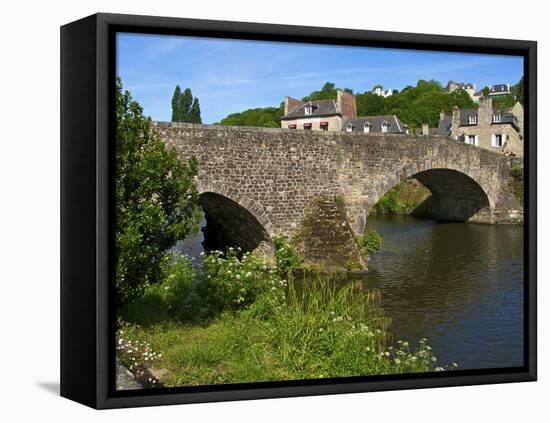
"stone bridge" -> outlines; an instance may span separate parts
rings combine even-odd
[[[511,159],[499,154],[447,138],[381,134],[355,134],[270,128],[237,127],[155,122],[154,127],[168,146],[174,146],[182,160],[195,156],[199,164],[197,183],[203,208],[213,235],[230,238],[245,249],[254,249],[261,241],[277,234],[291,235],[301,230],[308,210],[322,208],[321,214],[343,219],[342,226],[346,226],[357,235],[363,233],[370,210],[385,193],[407,178],[415,178],[433,193],[421,207],[425,216],[440,220],[491,223],[516,223],[522,219],[522,209],[517,199],[507,190]],[[329,204],[331,199],[342,209]]]

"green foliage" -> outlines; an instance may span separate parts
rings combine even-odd
[[[194,98],[190,89],[191,88],[186,88],[182,93],[179,85],[177,85],[172,98],[172,122],[202,123],[198,96]]]
[[[293,247],[284,236],[277,235],[272,238],[275,250],[275,254],[277,266],[278,271],[280,276],[284,278],[288,275],[288,273],[300,267],[301,263],[302,265],[300,258],[296,254]]]
[[[179,121],[181,114],[182,116],[181,104],[180,106],[181,89],[179,85],[177,85],[174,91],[174,92],[171,103],[172,107],[172,114],[171,121],[174,122]]]
[[[317,274],[309,276],[307,281],[290,280],[288,286],[279,285],[260,293],[249,307],[235,312],[221,314],[207,325],[192,325],[169,322],[148,328],[135,325],[125,325],[121,337],[132,341],[132,345],[144,346],[149,350],[163,352],[155,355],[155,367],[168,369],[169,373],[164,383],[168,386],[198,385],[353,376],[424,372],[445,369],[435,366],[437,362],[424,338],[420,340],[416,349],[410,348],[408,342],[399,340],[392,344],[387,330],[388,320],[377,306],[378,294],[374,291],[363,291],[351,283],[340,289],[331,275]]]
[[[214,251],[203,256],[203,267],[206,278],[205,282],[208,288],[208,296],[210,304],[217,310],[235,310],[244,308],[253,302],[258,294],[277,285],[279,280],[273,269],[269,269],[263,261],[246,251],[239,259],[240,249],[229,248],[226,254],[220,251]]]
[[[483,98],[484,97],[488,97],[490,92],[490,88],[487,86],[482,89]]]
[[[357,241],[362,252],[364,256],[369,256],[373,254],[377,251],[382,247],[382,238],[378,232],[373,228],[369,228],[364,235],[357,236]]]
[[[174,149],[167,149],[161,139],[151,128],[151,119],[144,116],[142,107],[133,99],[128,91],[123,92],[120,80],[118,80],[116,94],[116,241],[116,279],[117,299],[119,304],[128,302],[142,295],[146,287],[160,281],[162,259],[164,254],[176,241],[197,230],[200,217],[200,208],[198,204],[198,195],[193,179],[197,171],[197,161],[193,158],[185,164],[180,161]]]
[[[276,128],[280,127],[280,120],[284,113],[284,106],[272,107],[249,109],[241,113],[234,113],[229,115],[220,121],[220,125],[241,126],[246,126],[267,127]]]
[[[383,196],[375,205],[371,210],[370,215],[400,214],[409,214],[412,212],[426,200],[432,193],[424,186],[415,180],[413,179],[408,179],[394,187]]]
[[[189,122],[194,123],[202,123],[201,118],[201,113],[200,109],[199,100],[197,97],[195,97],[192,105],[189,112]]]
[[[326,82],[321,89],[322,90],[312,92],[309,95],[302,98],[302,101],[307,102],[307,101],[324,100],[337,100],[337,92],[338,88],[336,88],[334,83]],[[351,89],[346,88],[342,90],[347,92],[352,93]]]
[[[524,103],[524,79],[525,78],[521,77],[520,81],[516,84],[514,88],[516,99],[518,101],[523,105]]]
[[[516,164],[511,168],[509,177],[508,182],[508,186],[510,190],[520,202],[523,207],[524,203],[524,169],[523,164]]]
[[[507,110],[513,107],[516,101],[513,95],[509,94],[504,95],[496,96],[492,97],[492,101],[493,109],[496,110]]]
[[[357,94],[356,98],[357,116],[365,116],[380,115],[384,113],[385,105],[385,98],[368,91],[361,94]]]
[[[126,322],[138,323],[145,326],[149,326],[156,323],[169,320],[181,320],[189,316],[183,314],[188,304],[188,299],[194,287],[194,282],[197,275],[188,258],[172,251],[163,256],[160,267],[161,273],[160,281],[156,284],[146,287],[143,295],[123,308],[122,314]]]

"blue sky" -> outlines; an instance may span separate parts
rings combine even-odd
[[[515,84],[523,75],[523,59],[519,57],[475,54],[428,52],[407,50],[249,41],[191,37],[131,34],[119,33],[117,37],[117,73],[122,79],[123,85],[144,108],[146,114],[159,121],[169,121],[171,117],[171,98],[176,85],[191,88],[193,95],[199,97],[203,123],[213,123],[232,113],[256,107],[277,106],[287,95],[300,98],[321,87],[326,82],[334,82],[337,87],[350,88],[357,92],[364,92],[379,83],[386,88],[402,89],[405,85],[415,85],[419,79],[435,79],[445,84],[450,80],[476,83],[477,90],[495,83]]]

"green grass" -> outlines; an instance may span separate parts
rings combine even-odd
[[[248,300],[236,309],[233,302],[225,308],[205,313],[203,318],[191,319],[186,314],[170,313],[159,314],[159,301],[139,301],[120,310],[122,320],[118,333],[119,357],[124,364],[135,369],[152,368],[169,370],[161,382],[166,386],[183,386],[334,377],[402,373],[412,373],[436,370],[435,360],[424,340],[419,341],[419,350],[410,351],[407,342],[392,343],[388,330],[388,320],[377,305],[377,292],[364,291],[351,284],[340,288],[331,275],[316,274],[303,281],[285,280],[272,281],[276,272],[266,270],[263,278],[266,284],[260,283],[257,275],[253,294],[242,292]],[[236,264],[235,256],[224,259],[217,255],[209,264],[218,263],[220,268],[210,270],[214,275],[231,266],[238,273],[251,268],[250,258],[243,258],[244,264]],[[194,300],[202,307],[208,307],[208,277],[187,293],[187,297],[193,297],[193,292],[201,286],[203,294]],[[136,345],[146,349],[148,354],[136,353]],[[175,304],[192,304],[194,301],[178,299]],[[164,292],[160,285],[155,292]],[[219,286],[219,279],[213,286]]]

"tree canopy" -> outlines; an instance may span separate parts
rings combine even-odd
[[[180,86],[178,84],[175,88],[171,103],[172,107],[172,122],[202,123],[199,101],[198,97],[193,97],[192,93],[190,88],[186,88],[182,93]]]
[[[218,123],[222,125],[247,126],[267,127],[276,128],[280,127],[280,120],[284,113],[284,106],[282,105],[278,107],[270,107],[250,109],[240,113],[234,113],[229,115]]]
[[[116,92],[116,206],[116,226],[115,230],[116,242],[116,280],[117,300],[119,304],[126,303],[141,295],[146,286],[158,282],[160,275],[160,265],[167,250],[190,233],[197,231],[200,218],[200,208],[198,204],[198,193],[193,181],[197,171],[197,161],[193,158],[186,163],[181,162],[174,149],[167,149],[165,144],[151,127],[151,119],[143,114],[143,109],[128,91],[123,91],[120,79],[118,78]]]

